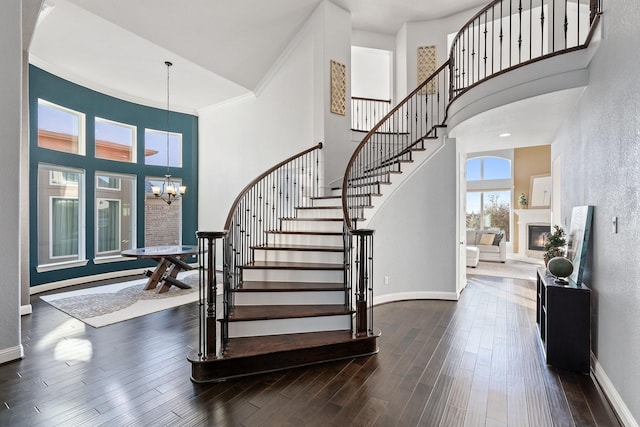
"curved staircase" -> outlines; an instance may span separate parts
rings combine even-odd
[[[282,162],[257,178],[242,191],[235,201],[222,232],[199,232],[200,257],[199,346],[189,354],[194,382],[206,382],[375,353],[380,332],[373,327],[373,231],[363,228],[396,187],[446,143],[442,130],[446,128],[448,111],[452,102],[482,82],[522,66],[587,47],[599,22],[600,4],[598,0],[577,7],[577,43],[569,44],[574,17],[570,16],[566,0],[550,0],[536,4],[531,0],[495,0],[474,16],[460,31],[454,40],[448,60],[373,127],[356,149],[348,163],[341,186],[332,189],[330,195],[321,194],[319,150],[320,144]],[[220,295],[215,270],[219,248],[222,253],[223,283]],[[537,54],[531,49],[534,30],[535,21],[544,46]],[[585,13],[591,30],[582,39],[580,21]]]
[[[320,196],[314,183],[319,145],[286,161],[264,174],[244,190],[234,205],[228,221],[228,233],[203,233],[200,238],[208,249],[201,270],[201,314],[210,320],[201,332],[200,349],[189,356],[192,366],[192,379],[197,382],[218,381],[234,377],[345,358],[374,354],[378,351],[376,341],[380,333],[370,328],[358,329],[354,323],[357,311],[350,283],[352,241],[345,237],[340,195]],[[215,239],[225,237],[224,285],[222,301],[216,301],[217,285],[215,278],[207,273],[215,264]],[[366,305],[360,309],[366,311],[371,308]],[[217,306],[225,309],[219,314]]]

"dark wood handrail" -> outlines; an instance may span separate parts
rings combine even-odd
[[[376,102],[391,103],[391,99],[380,99],[374,98],[362,97],[352,96],[351,99],[354,100],[371,101]]]
[[[467,21],[454,38],[449,53],[451,69],[451,102],[458,96],[479,83],[524,65],[583,48],[588,46],[599,21],[601,10],[601,0],[589,0],[589,5],[581,5],[579,1],[575,13],[576,20],[574,24],[566,20],[575,15],[570,15],[566,0],[551,0],[547,3],[543,0],[493,0]],[[540,52],[533,53],[534,23],[538,26],[540,46]],[[589,12],[587,25],[581,26],[581,12]],[[589,30],[585,40],[581,42],[581,27]],[[533,19],[533,11],[540,8],[540,15]],[[555,27],[562,27],[563,32],[556,32]]]
[[[349,176],[349,174],[359,154],[372,137],[382,125],[419,92],[431,82],[444,70],[449,66],[449,60],[448,60],[422,83],[393,108],[369,131],[355,150],[348,163],[343,177],[342,190],[342,207],[346,225],[348,229],[352,231],[353,228],[348,210],[347,199],[347,191]],[[446,122],[446,115],[442,120]]]
[[[464,89],[457,91],[451,95],[450,103],[454,101],[456,98],[479,85],[491,79],[498,77],[507,73],[531,64],[554,57],[577,51],[583,50],[588,48],[598,26],[602,14],[598,13],[594,19],[589,32],[583,44],[562,50],[549,53],[545,55],[536,57],[496,72],[478,81],[471,85],[465,87]]]
[[[290,157],[274,166],[263,173],[250,182],[239,194],[232,205],[227,217],[224,228],[227,233],[231,226],[232,221],[239,204],[242,199],[247,193],[251,189],[264,178],[279,168],[290,162],[311,152],[318,149],[322,149],[323,145],[321,142],[316,145]]]
[[[342,206],[347,230],[353,231],[349,201],[353,194],[348,194],[350,180],[361,179],[353,174],[356,162],[361,163],[360,157],[363,153],[368,161],[379,162],[377,167],[371,162],[361,177],[366,178],[365,172],[389,165],[393,158],[381,156],[371,159],[371,148],[364,154],[364,147],[371,143],[378,143],[378,139],[373,139],[376,134],[400,134],[400,129],[390,129],[398,121],[400,116],[396,117],[396,122],[389,120],[405,107],[408,113],[415,107],[418,94],[430,94],[425,88],[444,72],[449,81],[448,94],[437,91],[430,92],[437,97],[444,96],[445,105],[440,124],[433,121],[433,109],[428,125],[433,126],[424,137],[436,135],[435,129],[446,124],[449,108],[453,100],[478,84],[492,78],[526,65],[555,56],[587,48],[592,40],[600,20],[601,10],[601,0],[589,0],[589,30],[584,41],[579,41],[584,35],[580,30],[580,8],[577,9],[577,24],[571,31],[577,30],[576,45],[568,46],[567,13],[566,0],[563,12],[563,33],[557,39],[552,31],[550,36],[552,41],[545,54],[543,49],[546,30],[555,28],[557,16],[555,6],[552,11],[547,11],[548,18],[541,11],[541,45],[540,52],[534,55],[532,44],[533,39],[532,24],[533,10],[545,6],[542,0],[539,5],[534,5],[534,0],[493,0],[468,20],[454,38],[448,60],[380,120],[365,136],[352,155],[345,170],[342,185]],[[502,46],[503,34],[503,25],[494,27],[494,23],[509,18],[506,46]],[[523,10],[528,11],[529,34],[522,31]],[[500,45],[496,48],[493,43],[499,28]],[[517,58],[510,58],[514,47],[518,50]],[[529,45],[527,58],[526,51],[523,58],[523,42],[525,47]],[[503,64],[503,55],[509,55],[507,64]],[[503,5],[506,10],[497,12],[495,8]],[[399,153],[403,154],[408,152],[409,148],[405,146]],[[383,126],[390,127],[383,132],[379,132]],[[497,59],[499,70],[494,68]],[[556,0],[551,0],[549,4],[553,6]],[[424,118],[416,116],[416,122]],[[545,17],[548,23],[545,29]],[[564,39],[564,46],[559,42]],[[487,30],[491,24],[491,31]]]

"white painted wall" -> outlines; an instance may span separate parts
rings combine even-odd
[[[640,36],[638,4],[632,0],[609,0],[604,4],[602,45],[594,57],[589,68],[589,83],[577,106],[574,114],[552,144],[552,160],[560,157],[563,225],[568,226],[573,206],[586,205],[595,206],[590,247],[583,281],[592,289],[592,351],[596,359],[596,377],[601,381],[626,425],[637,426],[640,419],[640,280],[640,265],[637,261],[640,237],[640,193],[637,188],[640,180],[640,85],[631,70],[640,70],[640,56],[636,54]],[[618,234],[612,232],[612,217],[618,217]]]
[[[451,33],[457,33],[462,27],[480,8],[475,8],[445,18],[433,21],[425,21],[407,22],[398,34],[397,45],[396,49],[398,63],[397,68],[398,90],[405,86],[407,90],[404,95],[417,87],[417,47],[436,45],[437,63],[436,68],[443,64],[449,57],[447,36]],[[403,92],[399,92],[399,99],[402,99]]]
[[[258,175],[284,159],[319,142],[314,137],[314,81],[316,74],[314,67],[314,37],[311,26],[306,26],[298,35],[277,65],[271,79],[257,96],[248,98],[229,105],[200,112],[199,123],[200,132],[199,137],[199,230],[222,230],[228,211],[239,192]]]
[[[418,298],[457,299],[456,287],[457,255],[456,232],[458,221],[456,213],[457,195],[456,191],[457,159],[455,140],[449,138],[442,149],[437,153],[396,190],[366,226],[375,230],[374,241],[374,302],[379,303],[393,300]],[[388,284],[383,283],[388,275]]]
[[[0,260],[0,291],[3,295],[0,299],[0,363],[6,362],[22,357],[19,308],[20,304],[20,275],[19,262],[20,242],[19,235],[20,150],[21,130],[22,63],[21,0],[8,0],[3,3],[0,18],[0,50],[2,57],[0,64],[0,132],[1,137],[0,144],[2,154],[0,161],[0,180],[3,184],[2,204],[0,208],[0,222],[3,226],[2,239],[5,250]]]
[[[326,0],[317,8],[323,12],[320,31],[316,31],[316,35],[322,37],[322,46],[315,58],[321,62],[316,64],[316,70],[321,70],[324,74],[322,94],[316,92],[315,96],[316,100],[323,99],[323,103],[317,103],[313,106],[323,112],[324,120],[322,128],[323,136],[321,140],[326,144],[323,150],[325,163],[325,177],[327,182],[343,176],[347,163],[356,147],[351,140],[351,110],[350,106],[351,86],[350,82],[351,68],[351,20],[350,13]],[[346,115],[335,114],[330,111],[330,104],[331,82],[329,68],[330,60],[334,60],[346,65]]]
[[[387,50],[357,47],[352,45],[351,54],[352,69],[351,78],[352,89],[351,96],[387,100],[391,99],[392,67],[392,52]]]
[[[330,59],[346,64],[348,83],[350,70],[350,18],[349,13],[326,1],[321,3],[273,67],[257,94],[229,104],[200,111],[199,158],[200,177],[199,200],[199,230],[222,230],[228,211],[239,192],[259,174],[286,158],[323,141],[324,174],[327,179],[341,176],[355,146],[350,140],[350,111],[346,116],[330,113]],[[347,104],[349,99],[350,84],[347,88]]]

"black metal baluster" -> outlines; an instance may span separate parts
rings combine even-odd
[[[500,71],[502,70],[503,64],[503,39],[504,35],[503,26],[503,1],[501,0],[500,3],[500,33],[499,37],[500,49]]]
[[[518,12],[519,14],[519,25],[518,46],[518,63],[522,63],[522,40],[523,42],[522,35],[522,0],[519,0]]]
[[[512,8],[513,10],[512,0],[509,0],[509,67],[511,67],[513,63],[512,60],[512,51],[513,31],[513,27],[512,23],[513,13]]]
[[[488,51],[487,53],[488,45],[488,30],[487,19],[488,13],[486,10],[484,13],[484,58],[483,56],[484,64],[484,73],[483,77],[486,78],[487,76],[487,67]]]
[[[495,29],[495,9],[497,8],[494,6],[496,5],[492,6],[492,21],[491,19],[492,25],[491,23],[492,27],[491,35],[492,33],[491,42],[491,51],[492,65],[491,69],[492,71],[492,75],[495,71],[495,36],[496,38]]]
[[[472,26],[470,31],[471,35],[471,42],[470,46],[471,50],[471,62],[470,66],[471,78],[470,85],[473,85],[475,81],[475,57],[476,53],[475,38],[475,18],[472,23]]]
[[[568,45],[568,9],[567,11],[568,4],[567,0],[565,0],[564,19],[564,39],[565,43],[564,44],[564,48],[566,49]]]
[[[530,32],[529,39],[529,60],[533,59],[532,58],[532,50],[533,30],[533,20],[532,22],[533,14],[533,6],[532,1],[534,0],[530,0],[529,3],[529,32]]]
[[[544,26],[545,21],[544,8],[544,0],[541,0],[541,14],[540,18],[541,28],[541,50],[540,55],[543,56],[544,54],[544,33],[545,35]],[[552,41],[551,52],[554,52],[555,38],[555,0],[552,0],[553,4],[552,21]]]

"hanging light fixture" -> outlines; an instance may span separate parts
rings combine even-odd
[[[166,121],[166,144],[167,166],[167,170],[164,181],[161,188],[158,186],[152,186],[152,192],[155,197],[163,200],[169,205],[174,201],[185,195],[186,190],[186,186],[177,184],[179,183],[171,181],[171,175],[169,172],[169,149],[170,143],[169,118],[170,114],[169,81],[169,69],[173,64],[168,61],[164,61],[167,68],[167,98]]]

